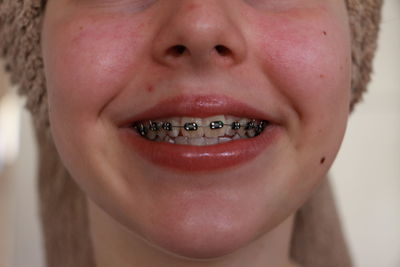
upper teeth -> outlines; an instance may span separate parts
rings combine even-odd
[[[171,137],[174,142],[179,143],[185,138],[193,139],[202,137],[209,138],[217,138],[221,139],[220,141],[230,141],[228,140],[222,140],[224,138],[231,138],[235,139],[252,137],[256,136],[262,132],[269,122],[261,120],[242,118],[231,116],[218,115],[206,118],[195,118],[191,117],[175,118],[167,118],[165,119],[136,122],[132,125],[138,132],[141,135],[149,139],[153,140],[157,138],[160,141],[172,142]]]

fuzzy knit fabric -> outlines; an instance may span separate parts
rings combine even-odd
[[[352,61],[353,65],[352,72],[352,93],[351,110],[353,110],[355,104],[359,102],[362,98],[363,93],[366,91],[368,82],[369,83],[372,70],[372,61],[376,50],[379,27],[381,19],[381,9],[383,4],[383,0],[346,0],[350,21],[352,36]]]
[[[12,83],[18,85],[19,93],[27,98],[26,106],[32,115],[39,147],[39,165],[38,184],[41,218],[47,266],[68,267],[95,267],[89,233],[86,202],[84,195],[70,177],[60,160],[53,143],[49,128],[47,97],[40,44],[41,24],[47,0],[0,0],[0,56],[4,58],[6,72],[10,73]],[[294,260],[306,267],[351,267],[351,261],[346,248],[328,180],[324,180],[322,184],[311,198],[297,213],[292,241],[291,254]],[[346,0],[350,21],[352,36],[352,94],[351,109],[361,98],[369,81],[372,68],[372,61],[376,48],[381,8],[383,0]]]

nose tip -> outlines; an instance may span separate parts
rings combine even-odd
[[[246,52],[245,40],[238,27],[229,15],[229,11],[209,1],[204,1],[195,8],[187,2],[178,8],[178,12],[174,13],[165,24],[161,25],[160,30],[154,41],[153,53],[156,60],[161,64],[173,67],[185,65],[194,67],[207,65],[224,66],[226,67],[238,64],[245,58]]]

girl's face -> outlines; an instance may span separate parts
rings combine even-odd
[[[163,249],[183,256],[200,258],[220,256],[245,246],[257,238],[267,233],[296,211],[325,175],[339,148],[346,126],[350,96],[350,46],[349,29],[344,1],[335,0],[95,0],[49,0],[43,27],[42,45],[49,98],[51,128],[56,146],[67,169],[89,198],[130,231]],[[187,123],[197,122],[198,131],[188,131],[182,127],[153,131],[147,127],[149,122],[171,122],[173,126],[183,126]],[[210,129],[209,123],[220,120],[226,124],[220,129]],[[255,130],[246,126],[254,118],[260,135],[253,137]],[[138,134],[141,122],[145,126],[144,137]],[[242,126],[239,130],[231,130],[236,121]],[[265,128],[260,127],[260,121],[265,121]]]

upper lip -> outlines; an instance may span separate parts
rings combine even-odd
[[[135,122],[145,120],[154,120],[162,118],[175,117],[194,117],[203,118],[215,115],[230,115],[239,117],[259,119],[267,120],[271,123],[277,123],[276,118],[273,118],[272,115],[265,110],[245,103],[224,95],[183,95],[162,100],[148,109],[142,112],[125,119],[119,123],[120,127],[128,126]]]

